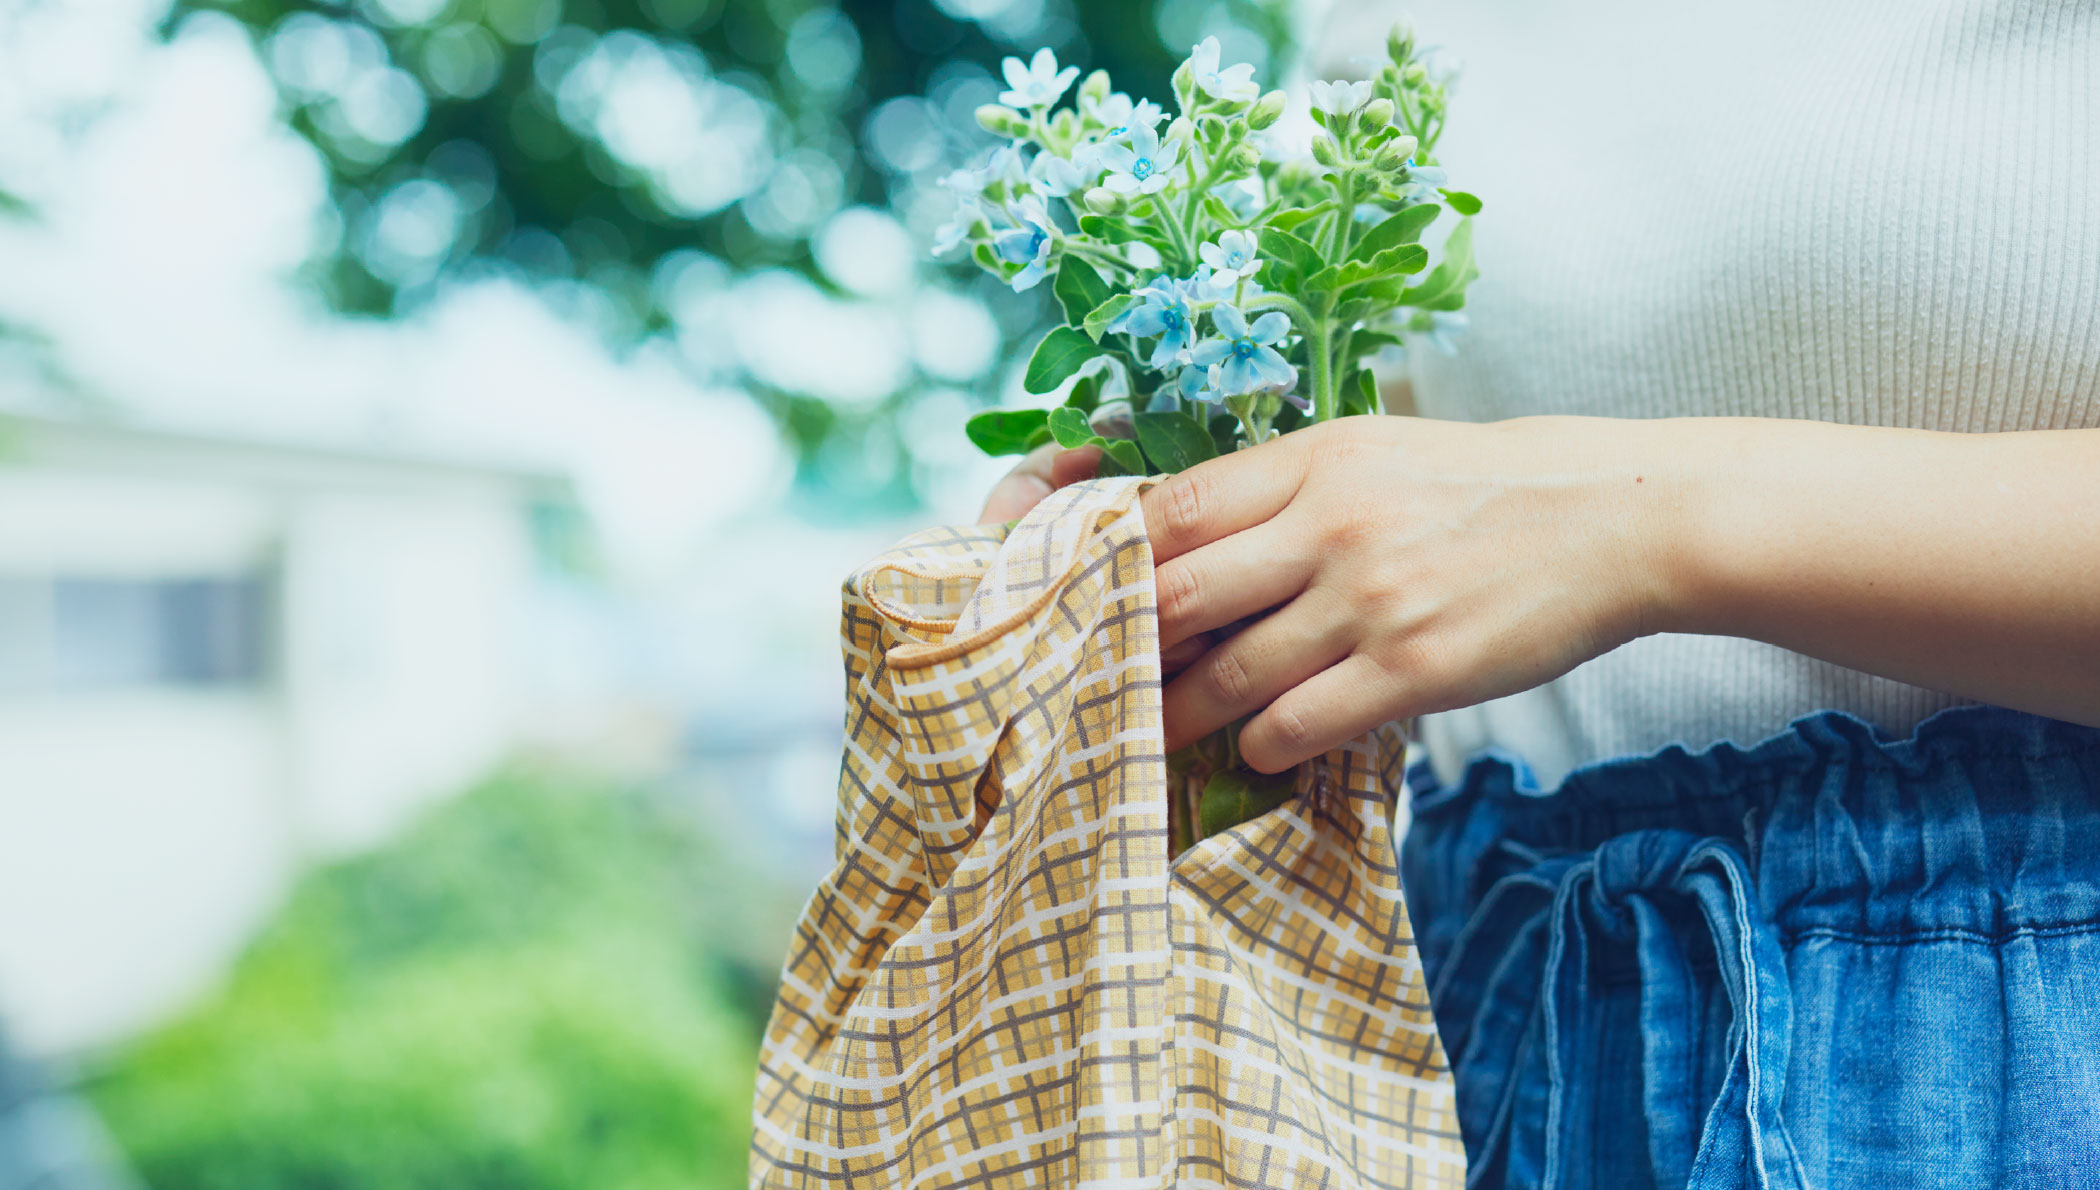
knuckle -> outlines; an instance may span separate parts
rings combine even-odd
[[[1196,614],[1201,602],[1201,586],[1191,565],[1170,563],[1156,570],[1157,595],[1161,619],[1173,622],[1182,622]]]
[[[1295,755],[1310,746],[1313,729],[1311,724],[1300,710],[1286,703],[1278,703],[1271,711],[1272,732],[1276,743],[1282,751]]]
[[[1161,535],[1171,541],[1185,539],[1194,535],[1201,525],[1208,502],[1204,488],[1206,481],[1194,473],[1184,472],[1170,478],[1164,486],[1161,504],[1164,523]]]
[[[1251,693],[1251,676],[1234,650],[1228,649],[1219,653],[1205,668],[1205,681],[1211,692],[1223,706],[1234,708],[1242,706]]]

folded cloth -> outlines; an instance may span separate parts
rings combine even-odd
[[[758,1186],[1020,1186],[1457,1187],[1465,1175],[1450,1085],[1401,894],[1390,824],[1406,743],[1391,726],[1300,767],[1296,800],[1170,858],[1153,564],[1137,495],[1151,480],[1093,480],[1055,492],[1017,525],[938,529],[912,536],[847,579],[843,623],[848,699],[835,866],[806,906],[791,942],[757,1077],[751,1182]]]

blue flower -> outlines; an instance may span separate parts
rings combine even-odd
[[[1029,181],[1040,191],[1055,197],[1065,197],[1088,186],[1093,163],[1089,162],[1084,166],[1052,153],[1044,152],[1038,154],[1031,163],[1028,172]]]
[[[1154,369],[1161,370],[1182,359],[1194,338],[1194,313],[1188,298],[1179,286],[1171,281],[1160,280],[1138,291],[1139,301],[1110,322],[1109,331],[1144,337],[1160,336],[1147,363]]]
[[[1079,68],[1070,65],[1059,71],[1054,53],[1047,46],[1038,50],[1029,64],[1025,66],[1018,57],[1008,57],[1002,61],[1002,71],[1009,89],[1000,94],[999,102],[1017,108],[1047,107],[1055,104],[1077,76]]]
[[[1218,283],[1229,285],[1243,278],[1252,276],[1260,267],[1262,262],[1257,253],[1257,242],[1255,236],[1245,231],[1229,230],[1222,233],[1216,242],[1208,242],[1201,245],[1199,251],[1202,261],[1211,268]]]
[[[1217,388],[1213,378],[1216,368],[1191,365],[1182,369],[1175,382],[1174,391],[1181,401],[1199,406],[1212,404],[1222,399],[1223,394]]]
[[[1211,35],[1193,48],[1188,63],[1195,81],[1202,91],[1216,99],[1231,102],[1250,102],[1260,97],[1260,87],[1252,81],[1254,66],[1243,63],[1220,69],[1221,47],[1217,38]]]
[[[1211,318],[1220,335],[1197,344],[1190,355],[1195,364],[1216,367],[1211,380],[1220,391],[1237,396],[1264,387],[1287,389],[1296,383],[1296,371],[1272,345],[1282,340],[1291,328],[1289,317],[1279,311],[1266,312],[1250,328],[1242,312],[1231,304],[1220,304],[1211,310]]]
[[[1010,263],[1024,264],[1023,269],[1012,278],[1011,285],[1016,292],[1029,290],[1042,281],[1047,274],[1047,265],[1054,242],[1054,233],[1042,200],[1030,194],[1019,201],[1019,222],[1017,226],[994,237],[992,245],[999,258]]]
[[[1317,109],[1331,116],[1349,115],[1366,104],[1372,96],[1373,84],[1368,81],[1317,81],[1310,84],[1313,104]]]
[[[1171,143],[1163,145],[1153,129],[1138,126],[1133,129],[1127,143],[1113,142],[1101,146],[1097,160],[1110,171],[1104,185],[1118,193],[1151,195],[1164,189],[1179,170],[1179,150]]]

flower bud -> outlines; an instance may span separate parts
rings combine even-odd
[[[1397,151],[1396,142],[1388,142],[1377,151],[1372,160],[1372,167],[1382,173],[1397,173],[1405,168],[1408,154]]]
[[[1262,158],[1260,151],[1253,144],[1241,143],[1232,150],[1229,160],[1232,167],[1238,170],[1252,173],[1259,168]]]
[[[1367,130],[1374,131],[1388,126],[1393,119],[1395,108],[1391,100],[1381,96],[1372,99],[1362,108],[1358,115],[1360,126]]]
[[[1012,138],[1024,136],[1030,131],[1027,119],[1015,109],[998,104],[985,104],[976,109],[975,116],[980,125],[987,131],[995,135]]]
[[[1403,165],[1405,160],[1413,157],[1418,147],[1418,142],[1412,135],[1402,134],[1389,141],[1387,146],[1394,149],[1403,160]]]
[[[1078,116],[1072,109],[1066,108],[1058,111],[1052,119],[1051,127],[1053,133],[1060,141],[1069,141],[1078,135]]]
[[[1184,60],[1171,75],[1171,85],[1179,107],[1186,112],[1194,105],[1195,87],[1192,68],[1189,62]]]
[[[1197,126],[1186,117],[1178,117],[1170,122],[1162,139],[1184,144],[1190,143],[1195,134]]]
[[[1427,78],[1426,68],[1418,62],[1408,64],[1402,72],[1402,80],[1404,85],[1411,87],[1420,87]]]
[[[1394,23],[1387,35],[1387,50],[1390,58],[1397,63],[1404,63],[1412,56],[1415,42],[1415,30],[1411,20],[1404,17]]]
[[[1325,135],[1315,136],[1312,145],[1312,155],[1319,164],[1331,168],[1337,167],[1340,162],[1339,148],[1333,139]]]
[[[1258,132],[1275,124],[1285,111],[1287,100],[1285,93],[1280,90],[1271,90],[1260,98],[1249,111],[1246,118],[1247,126]]]
[[[1106,71],[1097,69],[1090,74],[1081,83],[1078,94],[1081,101],[1096,104],[1105,100],[1113,90],[1110,77]]]
[[[1098,187],[1087,191],[1084,197],[1084,203],[1090,211],[1104,216],[1117,214],[1123,210],[1125,204],[1122,196],[1108,189]]]

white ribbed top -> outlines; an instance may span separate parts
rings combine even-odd
[[[1452,46],[1467,62],[1442,150],[1455,182],[1487,200],[1476,228],[1481,275],[1469,302],[1472,324],[1453,359],[1418,351],[1413,367],[1421,413],[1477,421],[1546,413],[1642,417],[1736,414],[1968,431],[2100,426],[2100,3],[2083,0],[1776,0],[1749,7],[1684,0],[1420,0],[1410,5],[1426,40]],[[1747,640],[1664,634],[1632,643],[1536,690],[1426,721],[1423,742],[1447,779],[1477,748],[1494,743],[1522,755],[1548,785],[1578,763],[1680,743],[1755,742],[1814,709],[1841,708],[1898,733],[1961,699],[1868,676]],[[1378,20],[1368,12],[1344,20],[1371,47]]]

